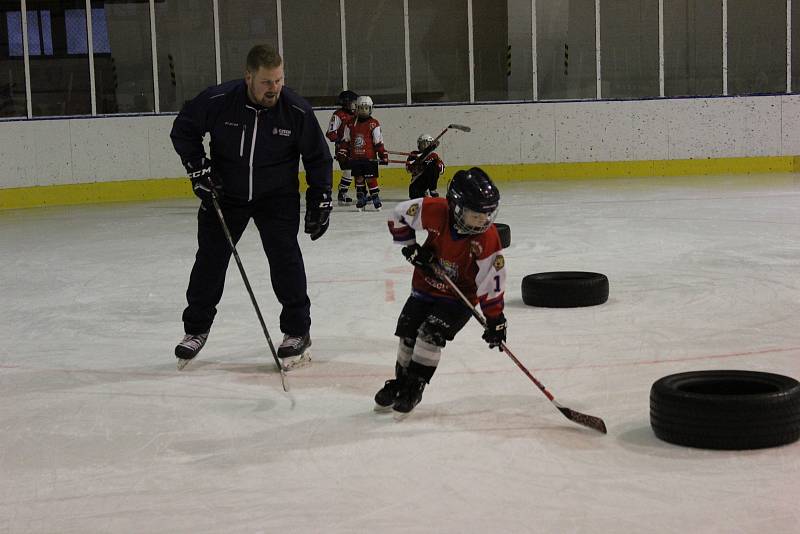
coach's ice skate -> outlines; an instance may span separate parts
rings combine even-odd
[[[175,348],[175,355],[177,358],[177,366],[178,370],[182,370],[199,352],[205,344],[207,340],[209,332],[206,332],[201,334],[186,334],[183,339]]]
[[[287,371],[309,365],[311,360],[311,356],[309,348],[311,345],[310,335],[307,333],[301,336],[296,336],[285,334],[282,342],[277,351],[278,358],[284,371]]]

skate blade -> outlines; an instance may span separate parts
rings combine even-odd
[[[408,417],[413,411],[413,410],[409,412],[402,412],[394,411],[393,414],[394,420],[398,422],[402,421]]]
[[[298,356],[292,356],[279,359],[283,371],[286,372],[309,366],[311,363],[311,352],[307,350]]]
[[[184,369],[193,359],[193,358],[190,359],[176,358],[177,362],[176,364],[178,372]]]
[[[389,413],[393,410],[391,405],[387,406],[382,406],[376,403],[373,408],[374,411],[378,413]]]

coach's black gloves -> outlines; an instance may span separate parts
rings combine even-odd
[[[489,345],[489,349],[496,348],[502,351],[501,343],[506,341],[506,337],[507,323],[506,319],[501,312],[497,317],[487,317],[485,330],[482,337]]]
[[[403,247],[402,252],[408,262],[417,267],[429,272],[432,271],[432,265],[436,258],[430,249],[423,247],[416,243]]]
[[[187,162],[185,165],[187,172],[192,184],[194,194],[203,201],[210,201],[212,197],[212,192],[216,193],[217,198],[221,198],[223,194],[222,184],[214,181],[212,177],[211,161],[205,158],[193,162]]]
[[[330,190],[325,191],[309,188],[306,192],[306,204],[305,225],[304,230],[306,234],[309,234],[312,241],[320,238],[327,231],[329,224],[330,213],[332,209],[332,199]]]

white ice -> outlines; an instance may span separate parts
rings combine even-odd
[[[409,289],[410,271],[386,230],[386,210],[403,198],[403,191],[387,191],[384,213],[335,210],[329,233],[316,243],[301,235],[312,303],[313,366],[290,374],[291,394],[285,393],[235,263],[231,262],[225,293],[206,348],[184,372],[176,371],[172,349],[181,336],[184,293],[195,251],[195,202],[190,200],[0,211],[0,533],[174,532],[477,533],[800,533],[800,443],[755,451],[711,451],[670,445],[655,438],[649,424],[649,389],[656,379],[677,372],[707,369],[748,369],[800,377],[800,175],[783,175],[502,183],[503,203],[499,220],[511,226],[512,244],[507,250],[509,347],[563,405],[604,418],[609,430],[604,436],[568,421],[504,354],[487,349],[473,320],[444,351],[441,364],[416,411],[402,423],[373,412],[373,394],[392,373],[396,348],[393,327]],[[522,304],[520,282],[525,274],[555,270],[598,271],[610,278],[610,300],[604,305],[577,309],[538,309]],[[238,249],[274,340],[280,341],[277,306],[254,225],[250,225]]]

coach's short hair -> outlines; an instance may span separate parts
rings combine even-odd
[[[269,45],[260,44],[252,47],[247,56],[246,63],[246,67],[249,72],[254,72],[258,71],[260,67],[270,68],[275,68],[281,66],[283,61],[279,53]]]

